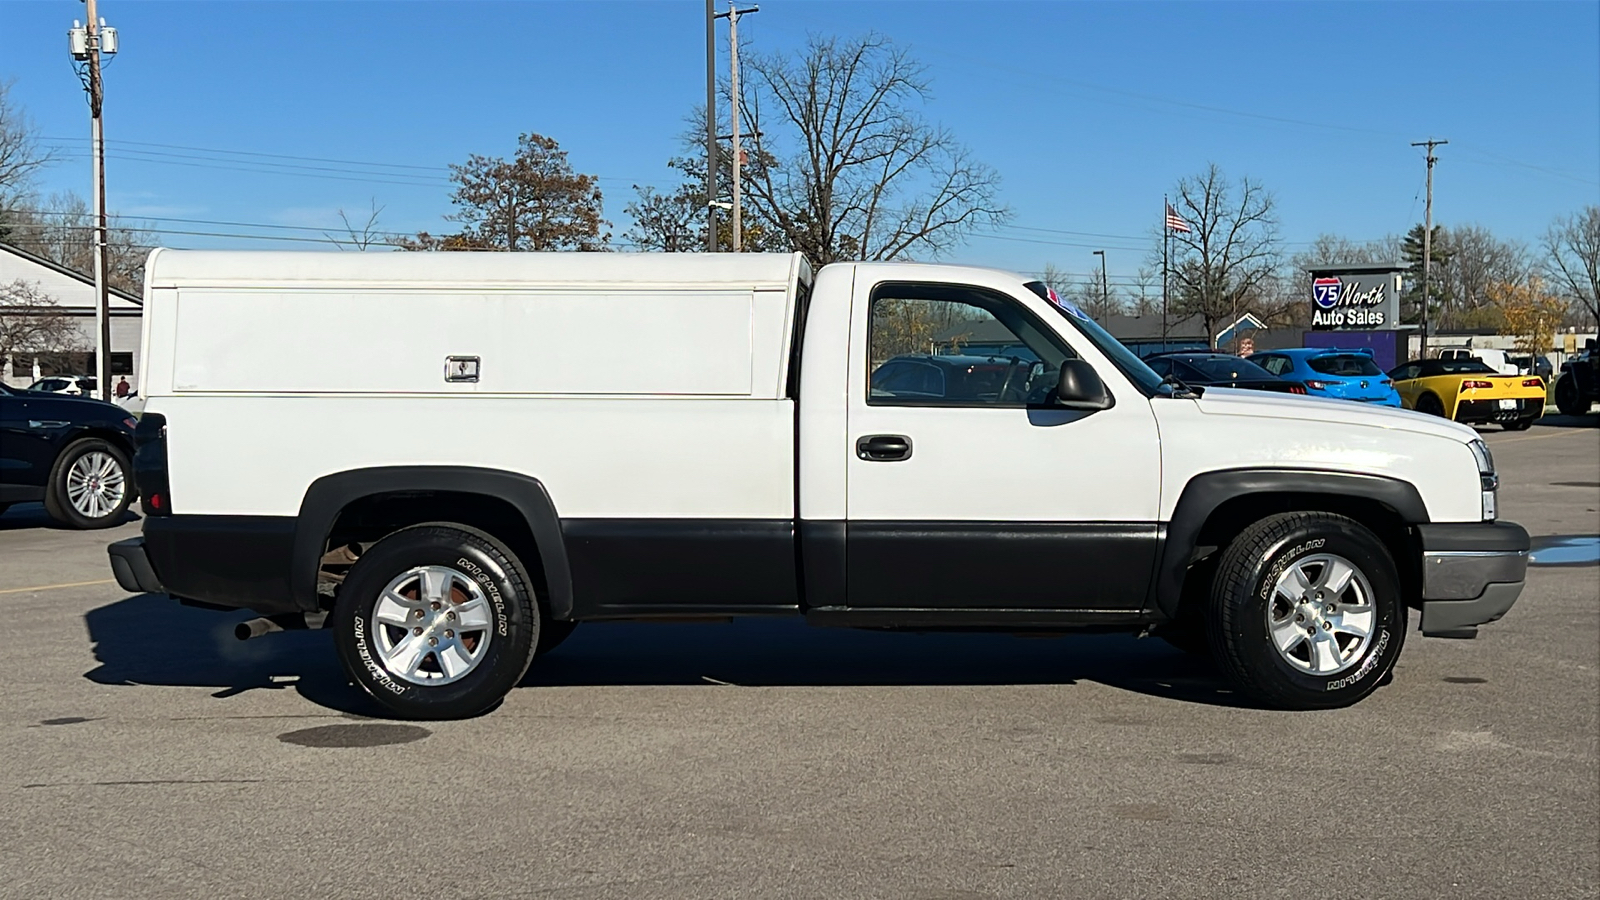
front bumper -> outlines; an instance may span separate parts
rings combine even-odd
[[[1530,543],[1526,530],[1512,522],[1428,524],[1418,526],[1423,549],[1422,606],[1421,629],[1425,636],[1474,637],[1478,626],[1500,619],[1513,605],[1524,586]]]

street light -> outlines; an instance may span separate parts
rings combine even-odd
[[[1101,260],[1102,272],[1102,301],[1101,314],[1102,318],[1107,317],[1109,312],[1109,295],[1108,278],[1106,272],[1106,255],[1104,250],[1093,250],[1093,255],[1099,256]]]

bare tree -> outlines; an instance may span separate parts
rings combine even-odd
[[[1600,326],[1600,206],[1591,205],[1572,215],[1556,218],[1544,236],[1543,245],[1546,255],[1545,268],[1553,289],[1577,311],[1585,312],[1590,319]]]
[[[39,209],[16,210],[10,220],[7,242],[83,274],[93,273],[94,267],[94,242],[95,224],[92,212],[83,198],[70,191],[50,195]],[[109,215],[107,234],[107,281],[113,287],[136,294],[142,291],[144,264],[155,242],[152,235],[114,215]]]
[[[642,250],[669,252],[695,252],[705,248],[706,215],[703,189],[695,192],[687,181],[670,193],[662,194],[653,187],[634,185],[637,197],[628,204],[625,211],[633,219],[633,225],[624,234],[624,239]]]
[[[374,244],[384,244],[388,242],[385,233],[377,229],[380,214],[385,207],[377,204],[374,197],[369,202],[370,211],[364,222],[358,228],[351,220],[342,207],[337,212],[343,225],[345,237],[337,237],[324,231],[324,234],[335,246],[342,250],[347,244],[358,251],[364,251]]]
[[[29,116],[9,98],[10,82],[0,80],[0,229],[5,226],[5,212],[17,204],[18,200],[30,195],[34,178],[39,170],[52,162],[55,154],[50,150],[39,147],[35,128]]]
[[[1127,312],[1136,317],[1160,314],[1160,271],[1147,265],[1139,268],[1132,278],[1130,289],[1130,299]]]
[[[1443,230],[1443,238],[1448,254],[1447,260],[1435,277],[1439,278],[1439,296],[1442,302],[1441,324],[1467,327],[1487,315],[1497,319],[1491,289],[1496,285],[1526,283],[1534,268],[1527,247],[1519,242],[1502,240],[1481,225],[1452,226]]]
[[[1233,184],[1215,163],[1202,173],[1180,180],[1175,191],[1175,205],[1192,230],[1188,233],[1174,232],[1170,278],[1176,316],[1200,315],[1208,335],[1215,336],[1217,324],[1250,311],[1271,313],[1262,307],[1277,305],[1268,293],[1278,269],[1279,247],[1274,197],[1258,182],[1246,177]]]
[[[0,286],[0,362],[19,354],[58,353],[80,351],[86,348],[85,338],[72,319],[62,311],[55,301],[43,292],[36,283],[18,280]]]
[[[842,259],[878,260],[939,255],[957,245],[969,232],[1006,221],[1010,212],[997,200],[999,174],[973,157],[948,129],[926,122],[917,109],[930,93],[924,67],[883,36],[871,34],[849,40],[814,36],[799,55],[751,53],[747,63],[749,93],[739,100],[755,147],[745,171],[750,206],[788,245],[819,265]]]

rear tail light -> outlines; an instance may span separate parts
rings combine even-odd
[[[1545,386],[1540,378],[1529,378],[1522,381],[1522,386],[1533,388],[1542,388]]]
[[[1306,395],[1307,393],[1306,389],[1302,386],[1297,384],[1289,385],[1288,392],[1292,394]]]
[[[1469,379],[1463,381],[1461,385],[1462,389],[1487,389],[1493,387],[1493,383],[1483,380]]]
[[[1378,382],[1382,386],[1391,386],[1393,382],[1389,379],[1383,379]]]
[[[1317,390],[1326,389],[1330,383],[1318,380],[1306,380],[1303,385],[1308,389]]]

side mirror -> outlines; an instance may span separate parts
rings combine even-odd
[[[1111,408],[1114,402],[1094,368],[1086,361],[1079,359],[1063,360],[1060,370],[1055,402],[1061,406],[1072,409],[1093,411]]]

